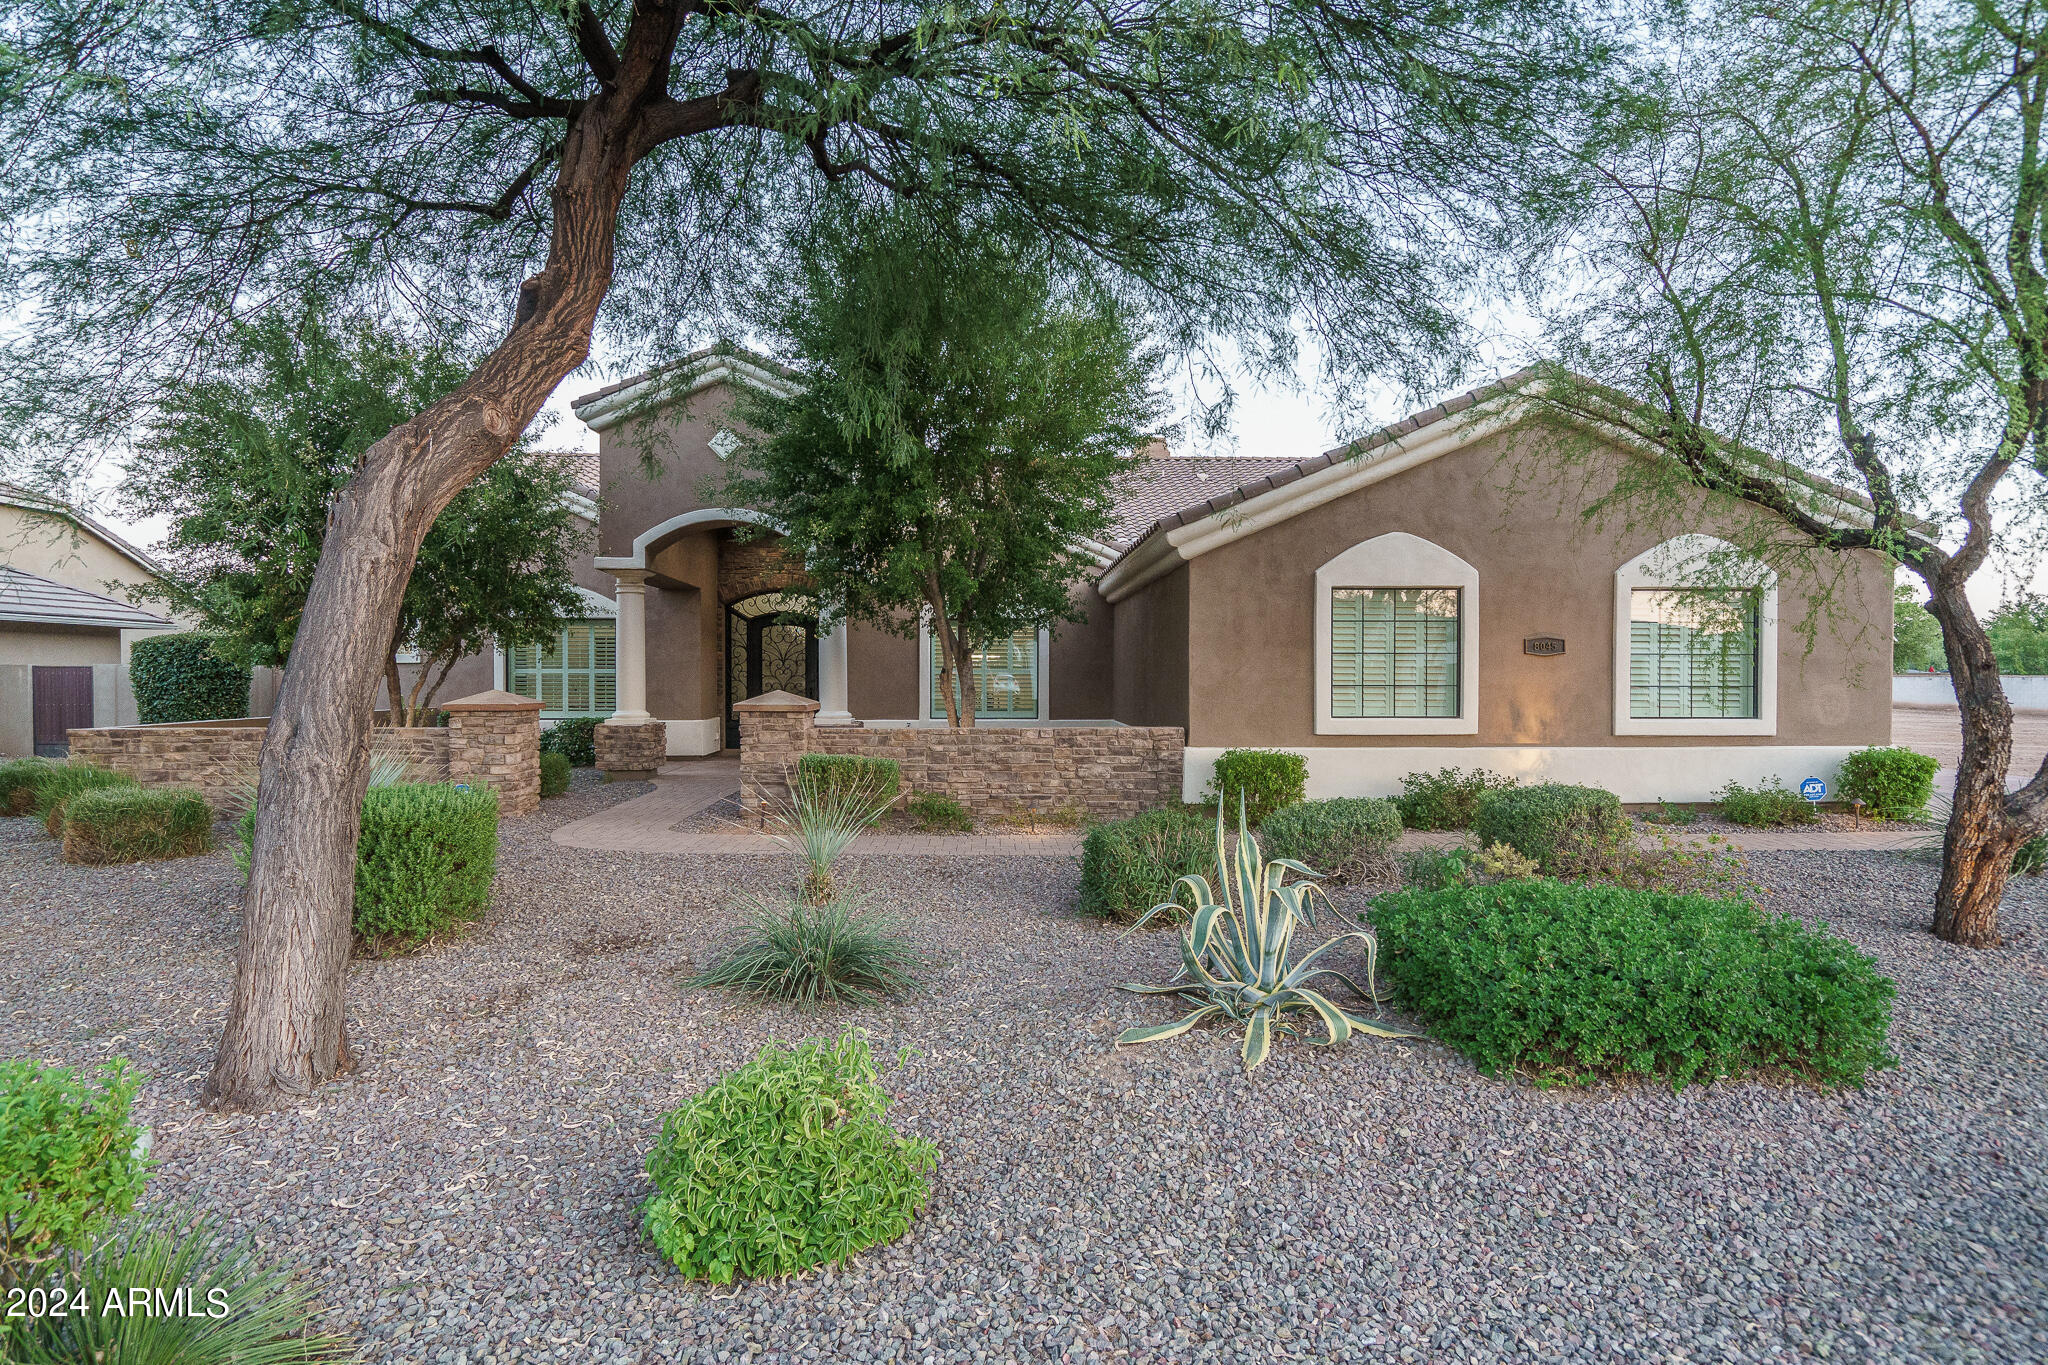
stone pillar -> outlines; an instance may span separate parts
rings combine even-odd
[[[783,691],[775,691],[734,705],[740,728],[741,801],[744,819],[759,821],[769,800],[787,793],[787,778],[803,753],[808,750],[820,702]]]
[[[819,726],[845,726],[857,723],[848,708],[848,623],[842,616],[819,641],[819,675],[820,709],[814,721]]]
[[[476,787],[489,786],[499,793],[501,815],[523,815],[538,810],[540,800],[539,747],[541,702],[495,689],[445,703],[440,708],[448,714],[448,782]]]
[[[618,610],[616,628],[616,707],[612,719],[637,722],[649,719],[646,684],[645,586],[648,571],[644,569],[612,569],[617,581],[615,596]]]
[[[658,719],[630,720],[618,714],[595,727],[596,766],[606,775],[607,780],[647,780],[653,778],[666,760],[666,723]]]

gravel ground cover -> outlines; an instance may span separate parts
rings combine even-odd
[[[1121,1026],[1168,1018],[1171,1004],[1114,993],[1116,981],[1165,979],[1175,954],[1166,934],[1125,935],[1075,916],[1076,859],[855,859],[859,882],[943,966],[925,996],[848,1016],[872,1031],[878,1058],[917,1049],[886,1081],[900,1126],[932,1136],[943,1153],[932,1205],[907,1238],[832,1273],[713,1291],[683,1283],[639,1234],[643,1158],[665,1110],[773,1040],[836,1026],[678,986],[733,933],[738,892],[771,890],[789,874],[780,859],[602,854],[551,845],[548,829],[639,791],[579,783],[536,815],[506,823],[494,911],[477,933],[416,958],[358,963],[348,985],[360,1072],[282,1114],[217,1118],[193,1106],[230,983],[238,884],[226,855],[104,869],[69,868],[27,820],[0,823],[0,1051],[85,1063],[124,1053],[150,1077],[140,1106],[164,1162],[151,1196],[210,1208],[318,1282],[331,1319],[377,1361],[905,1361],[2048,1360],[2048,881],[2019,882],[2004,911],[2014,945],[1993,954],[1948,948],[1920,931],[1933,870],[1888,853],[1752,855],[1749,866],[1783,908],[1826,918],[1873,953],[1901,987],[1893,1039],[1904,1066],[1846,1095],[1768,1083],[1554,1092],[1487,1080],[1438,1044],[1367,1042],[1332,1051],[1288,1042],[1249,1080],[1225,1031],[1115,1051]]]

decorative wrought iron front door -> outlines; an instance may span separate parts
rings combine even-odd
[[[780,592],[759,594],[733,603],[727,609],[726,652],[726,746],[739,747],[739,727],[733,703],[778,690],[815,699],[818,695],[818,651],[815,606],[807,597]]]

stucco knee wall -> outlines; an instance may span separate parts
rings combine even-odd
[[[1399,795],[1403,775],[1446,768],[1483,769],[1517,778],[1524,783],[1557,782],[1596,787],[1615,793],[1625,804],[1708,801],[1731,781],[1750,786],[1774,777],[1795,790],[1808,776],[1826,781],[1830,796],[1838,789],[1841,762],[1860,746],[1744,746],[1598,747],[1518,746],[1430,747],[1317,747],[1292,749],[1307,758],[1307,798]],[[1181,798],[1189,802],[1202,800],[1223,747],[1189,747],[1185,752]]]

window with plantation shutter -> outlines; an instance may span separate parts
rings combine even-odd
[[[1461,594],[1456,588],[1336,588],[1331,593],[1331,716],[1341,718],[1390,717],[1454,717],[1460,714]]]
[[[1758,716],[1758,593],[1746,590],[1686,589],[1634,589],[1631,594],[1630,645],[1630,716],[1634,718],[1685,718],[1746,719]]]
[[[616,627],[611,619],[592,619],[569,622],[558,634],[542,642],[516,645],[507,656],[508,690],[541,701],[543,718],[610,716],[616,708]]]
[[[976,719],[1038,719],[1040,707],[1038,668],[1040,632],[1035,628],[1025,628],[975,651],[975,676],[979,691]],[[927,634],[926,659],[930,680],[930,719],[944,719],[947,713],[935,638]]]

